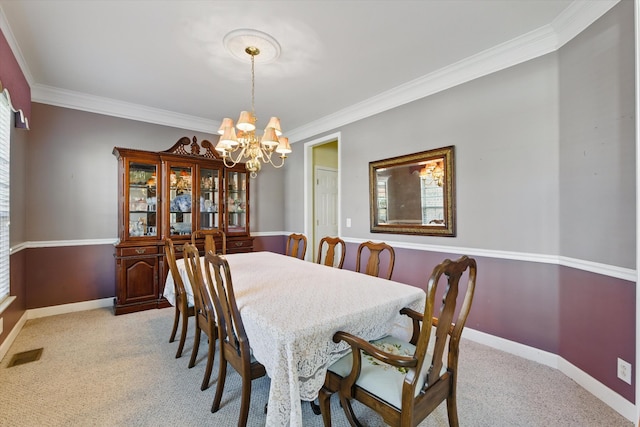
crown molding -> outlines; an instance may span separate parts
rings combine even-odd
[[[33,87],[34,83],[32,75],[28,67],[21,50],[16,40],[12,30],[1,5],[0,6],[0,28],[11,49],[12,52],[30,87]]]
[[[290,142],[296,142],[368,117],[453,87],[544,55],[557,50],[585,29],[621,0],[590,1],[576,0],[551,23],[509,41],[486,50],[448,66],[387,91],[354,105],[287,132]]]
[[[621,0],[581,1],[576,0],[569,5],[565,10],[558,15],[550,25],[552,26],[557,35],[558,41],[557,50],[571,40],[601,17]]]
[[[617,4],[621,0],[605,0],[597,1],[575,0],[550,24],[409,82],[302,126],[288,132],[290,142],[296,142],[428,96],[475,79],[527,61],[557,50],[576,36]],[[2,8],[0,6],[0,27],[31,87],[32,101],[111,116],[214,134],[220,124],[216,121],[136,104],[59,89],[45,85],[35,84]]]
[[[31,87],[32,101],[52,105],[133,120],[168,126],[213,134],[218,130],[219,122],[179,113],[121,101],[104,97],[100,97],[72,91],[60,89],[44,85],[36,84]]]
[[[431,73],[408,82],[375,96],[288,132],[289,140],[295,142],[318,134],[368,117],[431,95],[481,77],[529,60],[553,51],[557,43],[557,38],[551,26],[547,25],[512,40],[491,48]]]

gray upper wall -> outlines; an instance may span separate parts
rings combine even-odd
[[[553,254],[558,254],[558,233],[557,154],[549,154],[557,151],[557,87],[556,56],[552,54],[453,88],[357,122],[341,128],[341,220],[345,237],[486,249]],[[370,233],[368,162],[441,147],[455,145],[457,220],[457,237],[408,236]],[[302,178],[290,176],[301,171],[290,168],[287,179],[293,189],[286,194],[293,200],[302,198]],[[289,229],[300,228],[303,218],[298,217],[289,223]],[[352,218],[352,228],[344,228],[345,218]],[[296,155],[303,151],[296,148]]]
[[[633,2],[621,2],[574,40],[558,51],[331,131],[341,133],[341,222],[343,237],[570,257],[627,268],[635,268],[635,203],[633,19]],[[456,146],[457,236],[453,238],[382,234],[369,232],[368,162],[449,145]],[[293,145],[296,159],[286,171],[286,226],[289,231],[303,229],[303,150],[299,148],[304,142]],[[352,228],[344,227],[346,217],[352,219]],[[589,152],[590,160],[581,159],[584,150]]]
[[[559,56],[560,100],[560,136],[559,140],[560,176],[560,206],[561,254],[569,257],[634,268],[635,264],[636,225],[635,170],[635,113],[633,1],[623,1],[562,48]]]
[[[341,221],[343,237],[572,257],[627,268],[635,268],[635,184],[633,79],[633,2],[621,2],[599,20],[558,51],[326,133],[341,133]],[[23,241],[44,241],[117,238],[117,166],[111,149],[120,146],[157,151],[168,149],[182,136],[212,139],[212,135],[35,103],[29,132],[16,131],[18,141],[12,141],[12,246]],[[445,146],[456,145],[457,237],[451,238],[373,234],[369,232],[368,161]],[[267,165],[252,184],[251,219],[252,232],[304,231],[304,143],[296,143],[284,169],[276,170]],[[352,228],[345,228],[345,218],[352,218]]]
[[[12,194],[12,214],[23,215],[25,231],[22,239],[12,239],[12,244],[28,241],[45,241],[91,239],[117,239],[117,159],[112,153],[114,146],[161,152],[170,148],[183,136],[216,142],[218,137],[191,131],[35,103],[32,109],[31,130],[26,133],[24,148],[26,155],[26,183],[19,183],[24,194]],[[256,180],[251,181],[251,224],[254,229],[281,230],[283,225],[282,206],[282,177],[275,171],[270,171],[266,167]],[[21,158],[12,156],[12,191],[14,174],[19,174],[24,168],[16,167]]]

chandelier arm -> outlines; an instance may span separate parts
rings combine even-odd
[[[267,162],[272,165],[275,168],[280,168],[284,166],[285,160],[287,157],[287,156],[283,154],[278,157],[281,159],[281,163],[278,165],[275,164],[272,159],[270,155]]]
[[[270,151],[261,145],[260,148],[260,150],[262,154],[263,159],[265,159],[264,163],[271,163],[271,159],[272,151]]]
[[[261,150],[263,154],[264,163],[266,164],[266,163],[270,164],[275,168],[280,168],[284,166],[285,159],[288,157],[284,154],[282,154],[278,157],[282,160],[281,161],[279,165],[276,165],[273,161],[272,155],[273,155],[275,149],[273,150],[269,150],[263,147],[260,147]]]
[[[228,164],[227,161],[228,155],[224,155],[223,158],[224,165],[229,168],[231,168],[235,166],[237,164],[235,163]]]
[[[229,167],[233,167],[237,165],[243,158],[246,150],[246,146],[243,146],[241,150],[238,154],[235,159],[233,158],[232,153],[237,150],[227,151],[225,156],[223,156],[223,159],[225,166]],[[227,162],[227,157],[232,163],[230,166]]]

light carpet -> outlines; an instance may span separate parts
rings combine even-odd
[[[230,367],[220,410],[215,415],[210,412],[217,376],[217,358],[208,390],[200,391],[206,360],[206,338],[202,340],[197,365],[191,369],[187,368],[193,341],[192,318],[182,358],[174,358],[178,342],[168,343],[174,311],[170,308],[115,316],[107,308],[28,320],[0,365],[0,426],[171,426],[194,425],[237,426],[240,397],[240,377]],[[524,426],[629,427],[634,425],[563,374],[549,367],[463,339],[459,363],[458,410],[461,426]],[[265,422],[264,408],[268,399],[269,377],[254,380],[248,426],[263,426]],[[15,353],[44,347],[40,360],[10,368],[6,367]],[[443,403],[420,426],[448,426],[446,407]],[[371,426],[385,425],[366,407],[353,405],[361,421]],[[322,426],[321,416],[314,415],[308,403],[302,405],[304,426]],[[340,427],[349,425],[334,395],[332,406],[334,426]]]

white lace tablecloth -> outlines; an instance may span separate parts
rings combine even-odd
[[[406,332],[408,325],[399,313],[402,307],[410,307],[419,311],[424,311],[425,293],[419,288],[358,273],[329,267],[270,252],[226,255],[230,267],[236,299],[255,358],[263,364],[271,381],[266,426],[302,426],[301,400],[314,400],[323,384],[327,367],[342,356],[347,349],[345,342],[337,344],[332,341],[334,333],[340,330],[349,332],[368,340],[377,339],[395,330],[395,334]],[[169,274],[163,295],[174,305],[175,301],[173,280]],[[190,299],[193,295],[182,260],[178,260],[178,265]]]

